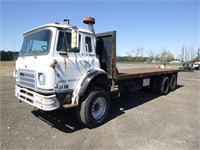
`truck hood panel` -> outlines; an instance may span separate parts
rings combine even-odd
[[[23,87],[25,87],[32,90],[37,91],[41,93],[53,93],[54,91],[55,77],[55,73],[53,69],[50,66],[52,59],[48,61],[46,57],[45,59],[45,56],[41,57],[28,56],[30,57],[19,57],[16,64],[16,69],[18,73],[19,78],[19,82],[17,84]],[[39,72],[40,73],[44,74],[45,78],[45,82],[44,84],[40,84],[38,80],[39,76]]]

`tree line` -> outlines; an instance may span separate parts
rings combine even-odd
[[[155,51],[154,50],[150,50],[148,51],[148,55],[147,57],[143,57],[143,48],[141,47],[134,49],[126,53],[128,55],[123,57],[118,56],[117,59],[117,61],[138,62],[169,62],[175,60],[174,56],[165,46],[159,53],[155,53]]]
[[[117,61],[120,62],[149,62],[156,61],[165,62],[169,62],[175,60],[179,60],[182,62],[189,62],[189,61],[193,62],[200,61],[200,48],[196,49],[198,50],[196,52],[193,47],[189,47],[189,48],[183,46],[182,50],[181,51],[181,55],[179,55],[177,59],[175,59],[173,54],[165,48],[162,49],[160,53],[156,54],[155,51],[151,50],[149,50],[149,56],[145,57],[143,57],[143,48],[138,48],[127,53],[127,56],[117,56]],[[7,51],[1,50],[0,53],[0,61],[9,61],[16,60],[19,55],[19,52]]]
[[[1,50],[0,53],[0,61],[11,61],[16,60],[19,55],[19,52],[7,51]]]
[[[141,47],[131,50],[125,54],[128,56],[117,56],[117,61],[124,62],[164,62],[162,63],[167,62],[165,63],[172,61],[188,62],[199,62],[200,60],[200,48],[199,48],[195,51],[194,47],[193,46],[187,47],[188,46],[183,46],[182,51],[181,49],[181,53],[176,59],[174,56],[169,50],[165,47],[156,52],[155,50],[150,50],[148,51],[148,55],[147,57],[143,57],[143,48]]]

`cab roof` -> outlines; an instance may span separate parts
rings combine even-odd
[[[72,29],[73,27],[77,27],[72,25],[67,25],[55,23],[49,23],[51,24],[46,24],[32,29],[30,30],[29,30],[22,35],[26,36],[25,35],[30,33],[31,32],[35,31],[39,29],[50,27],[55,27],[56,28],[65,30],[66,29]],[[92,34],[92,32],[88,30],[80,28],[77,29],[81,32],[83,32],[87,33]]]

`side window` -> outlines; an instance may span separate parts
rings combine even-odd
[[[81,35],[79,33],[79,43],[78,48],[80,52],[81,39]]]
[[[72,50],[71,45],[71,33],[67,32],[64,32],[60,31],[59,34],[57,45],[57,51],[62,52],[79,52],[80,50],[80,45],[81,37],[79,33],[79,44],[77,48],[73,48]]]
[[[70,48],[71,44],[71,34],[63,32],[59,32],[59,34],[57,46],[57,51],[68,52],[66,51]]]
[[[88,52],[92,52],[92,42],[90,37],[86,37],[85,40],[86,45],[87,43],[86,48],[86,49]]]

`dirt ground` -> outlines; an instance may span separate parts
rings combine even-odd
[[[107,122],[102,126],[92,129],[85,128],[84,126],[80,125],[75,116],[74,109],[60,110],[49,112],[36,111],[33,107],[24,103],[20,103],[14,95],[14,90],[15,80],[12,76],[12,72],[14,69],[14,62],[0,62],[0,137],[0,149],[59,149],[86,150],[90,149],[103,150],[111,149],[116,150],[124,150],[128,149],[143,150],[199,150],[200,148],[200,71],[188,72],[180,72],[178,78],[178,87],[174,92],[170,92],[167,96],[159,96],[148,91],[144,90],[137,91],[112,100],[110,113]],[[119,68],[138,66],[145,66],[141,64],[136,65],[132,64],[118,64]]]
[[[13,73],[14,68],[15,70],[15,62],[13,61],[0,61],[0,76],[11,76]]]

